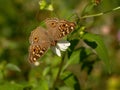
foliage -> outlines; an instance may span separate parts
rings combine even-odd
[[[29,0],[0,0],[0,90],[120,90],[120,80],[119,71],[120,67],[119,63],[120,57],[120,15],[119,10],[120,12],[120,4],[119,0],[71,0]],[[76,23],[76,27],[74,31],[65,38],[70,41],[71,45],[67,51],[62,53],[62,57],[58,57],[50,50],[41,58],[38,60],[41,62],[40,66],[33,66],[27,61],[28,55],[29,40],[29,36],[31,31],[38,26],[44,26],[44,19],[48,18],[51,17],[56,17],[61,19],[65,19],[69,21],[72,21]]]

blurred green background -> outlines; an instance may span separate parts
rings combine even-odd
[[[62,59],[58,57],[49,50],[40,60],[44,62],[38,67],[37,67],[30,65],[28,61],[27,62],[28,54],[29,40],[29,36],[32,30],[38,26],[44,23],[43,20],[50,17],[56,17],[62,19],[64,19],[76,22],[75,14],[76,16],[76,13],[78,17],[81,17],[85,15],[96,14],[102,12],[108,11],[119,6],[120,6],[120,1],[118,0],[50,0],[44,0],[46,4],[47,5],[43,5],[43,9],[39,4],[39,0],[0,0],[0,90],[49,90],[52,86],[57,74],[61,60]],[[85,27],[87,32],[89,32],[102,35],[104,42],[107,47],[110,59],[111,65],[111,72],[110,74],[106,71],[102,61],[97,61],[96,63],[92,64],[92,69],[90,74],[87,74],[85,70],[81,71],[79,69],[76,64],[68,68],[76,75],[76,76],[79,81],[79,85],[76,85],[80,88],[79,89],[71,88],[65,85],[58,85],[59,89],[55,89],[58,90],[113,90],[120,90],[120,10],[116,10],[98,17],[88,18],[80,20],[80,25]],[[50,10],[49,5],[51,5],[53,9],[54,10]],[[75,72],[73,68],[77,69],[75,70]],[[73,82],[72,80],[68,82]],[[59,81],[57,82],[61,82],[63,81]]]

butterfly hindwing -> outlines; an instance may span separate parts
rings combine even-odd
[[[29,51],[29,62],[31,63],[35,63],[36,62],[38,58],[42,57],[48,49],[50,47],[48,45],[44,45],[44,46],[41,44],[32,44],[31,46],[30,44]]]
[[[48,19],[44,22],[46,22],[46,25],[49,33],[51,33],[51,35],[55,38],[53,39],[58,40],[62,38],[67,35],[73,31],[75,27],[75,23],[66,21],[67,20],[50,19]]]

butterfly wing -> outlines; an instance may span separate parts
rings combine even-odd
[[[34,63],[38,60],[37,59],[44,55],[44,54],[48,49],[50,45],[50,41],[46,32],[44,28],[40,27],[37,27],[36,29],[32,31],[29,39],[31,46],[30,44],[29,51],[29,62]]]
[[[41,27],[37,27],[36,29],[32,31],[29,39],[30,44],[31,44],[29,48],[29,60],[31,63],[35,63],[37,60],[39,58],[44,55],[44,54],[48,49],[50,46],[50,45],[54,46],[56,42],[57,41],[59,40],[74,30],[75,26],[76,25],[72,22],[69,22],[65,20],[53,19],[47,19],[45,22],[47,27],[47,31],[45,31],[45,29]]]
[[[48,37],[48,35],[46,31],[48,30],[45,30],[45,29],[41,27],[38,27],[32,31],[30,36],[29,39],[30,44],[36,44],[46,42],[48,43],[50,40]]]
[[[62,38],[67,35],[73,31],[75,27],[75,23],[66,21],[66,20],[52,19],[46,19],[46,21],[45,22],[48,30],[48,34],[49,32],[52,36],[52,38],[53,36],[55,40],[58,40]]]

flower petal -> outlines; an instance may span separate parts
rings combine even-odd
[[[58,47],[57,46],[53,46],[52,45],[51,50],[60,57],[61,55],[61,53]]]
[[[70,46],[70,42],[66,41],[59,41],[57,44],[57,45],[61,51],[66,51],[66,49]]]

